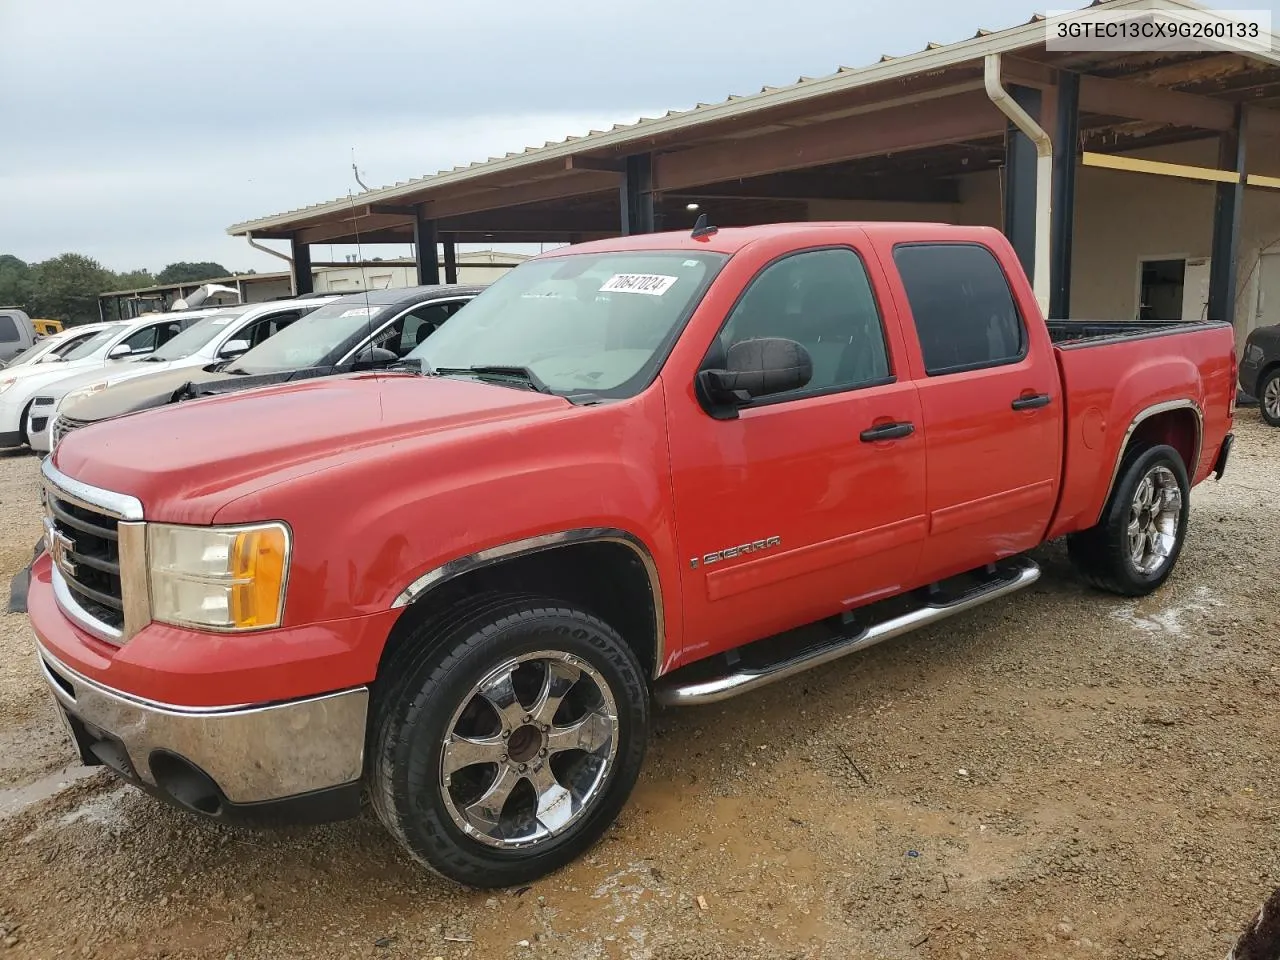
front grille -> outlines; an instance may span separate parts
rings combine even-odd
[[[31,431],[37,433],[42,432],[48,424],[48,417],[35,417],[33,416],[30,421],[31,427]]]
[[[46,507],[56,535],[47,546],[72,597],[88,615],[116,631],[122,630],[124,623],[120,566],[118,522],[115,518],[61,497],[57,488],[49,487],[47,491]]]
[[[54,404],[55,398],[51,397],[37,396],[33,402],[33,406],[46,406]]]
[[[90,421],[77,420],[60,414],[54,419],[51,438],[51,449],[56,446],[63,436],[72,431],[88,425]]]

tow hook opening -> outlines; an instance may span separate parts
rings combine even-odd
[[[154,751],[149,758],[150,769],[157,787],[184,808],[203,815],[217,817],[223,811],[223,796],[213,779],[189,761],[177,755],[163,751]]]

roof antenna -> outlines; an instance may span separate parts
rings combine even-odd
[[[360,179],[360,173],[357,167],[354,146],[351,150],[352,162],[352,169],[355,180],[364,191],[368,192],[371,189]]]
[[[711,236],[717,233],[719,228],[715,226],[709,225],[708,216],[705,212],[699,215],[691,234],[691,239],[698,239]]]

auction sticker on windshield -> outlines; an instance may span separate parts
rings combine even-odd
[[[601,287],[599,292],[620,292],[662,296],[679,279],[673,276],[646,274],[619,274],[612,277]]]

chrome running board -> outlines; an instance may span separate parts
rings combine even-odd
[[[792,631],[690,665],[660,679],[655,689],[656,700],[666,706],[695,705],[718,702],[786,678],[929,625],[1032,585],[1042,573],[1035,562],[1019,557],[964,577],[980,577],[977,583],[950,593],[947,585],[965,578],[957,578],[857,611],[847,617],[873,611],[896,600],[899,608],[904,600],[917,599],[919,604],[903,612],[864,626],[855,633],[836,631],[834,635],[805,641],[800,634],[819,626]],[[780,648],[780,655],[769,653],[769,647]]]

